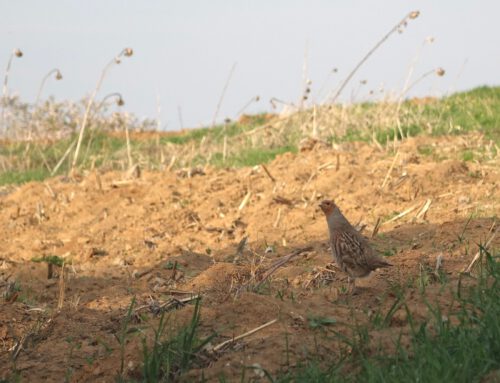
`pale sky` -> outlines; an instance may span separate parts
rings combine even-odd
[[[144,118],[160,118],[162,127],[171,130],[180,129],[177,108],[181,108],[185,128],[211,123],[221,93],[232,66],[236,65],[221,107],[218,120],[234,116],[252,97],[259,95],[261,100],[246,111],[254,113],[272,109],[268,100],[273,97],[296,104],[302,92],[304,56],[315,102],[320,100],[318,90],[332,91],[373,45],[408,12],[419,9],[421,17],[410,22],[404,33],[392,35],[361,69],[344,92],[341,100],[366,100],[370,90],[401,91],[414,60],[413,80],[432,69],[442,67],[447,71],[444,77],[429,76],[412,89],[411,96],[440,95],[481,85],[499,85],[500,66],[500,0],[386,0],[382,1],[364,0],[196,0],[161,1],[89,0],[0,0],[0,67],[2,79],[9,55],[14,48],[20,48],[25,56],[14,60],[9,79],[9,92],[20,96],[22,100],[33,102],[42,77],[54,67],[60,68],[64,77],[63,81],[48,80],[42,97],[54,96],[56,100],[79,100],[93,90],[103,67],[125,47],[133,47],[134,55],[111,69],[102,86],[98,99],[112,92],[121,92],[126,103],[123,109]],[[435,41],[422,47],[422,43],[431,35]],[[337,74],[329,75],[333,68],[338,68]],[[367,80],[367,85],[360,85],[360,80]]]

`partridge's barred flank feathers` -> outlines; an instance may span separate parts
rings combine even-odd
[[[340,211],[333,201],[329,200],[325,200],[319,205],[326,217],[329,231],[330,241],[333,256],[338,266],[349,275],[349,280],[352,281],[352,292],[354,292],[356,278],[366,277],[373,271],[379,268],[392,266],[376,253],[370,245],[367,239],[362,236],[348,221]]]

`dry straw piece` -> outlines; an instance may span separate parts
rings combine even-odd
[[[213,347],[212,351],[216,352],[222,349],[228,345],[255,333],[277,322],[279,320],[276,318],[264,324],[245,333],[233,338],[223,342]]]

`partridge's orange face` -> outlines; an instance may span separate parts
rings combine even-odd
[[[327,216],[331,214],[333,211],[335,207],[335,203],[331,200],[323,200],[319,205],[319,206],[321,209]]]

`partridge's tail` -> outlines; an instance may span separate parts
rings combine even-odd
[[[370,263],[373,269],[381,268],[394,266],[392,264],[388,262],[384,259],[380,257],[375,257],[377,258],[373,258]]]

